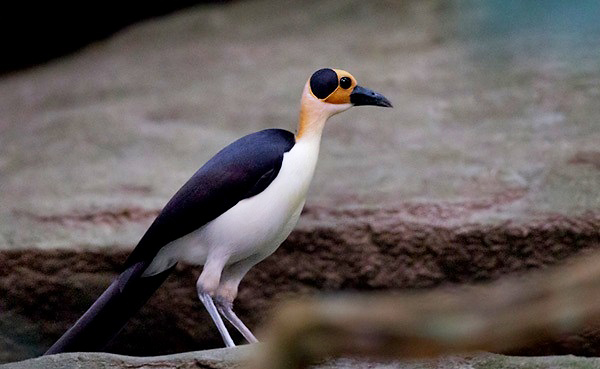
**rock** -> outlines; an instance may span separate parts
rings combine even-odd
[[[326,130],[319,164],[307,205],[334,211],[341,222],[353,212],[392,212],[393,217],[424,224],[497,224],[560,216],[579,216],[600,210],[598,156],[598,73],[600,48],[586,47],[580,36],[591,43],[600,32],[596,20],[586,18],[569,30],[549,33],[546,25],[519,20],[510,33],[487,34],[496,24],[509,21],[491,5],[443,10],[433,1],[377,5],[355,0],[341,3],[332,0],[301,4],[263,0],[201,7],[138,25],[75,55],[0,80],[0,197],[0,248],[84,249],[132,248],[164,203],[201,164],[238,136],[271,126],[295,130],[299,98],[304,82],[314,70],[327,64],[352,70],[360,82],[384,93],[397,105],[395,109],[358,108],[332,119]],[[537,46],[548,38],[563,42],[551,50]],[[562,6],[578,12],[580,4]]]
[[[98,369],[137,368],[178,368],[222,369],[239,368],[247,361],[252,351],[247,347],[241,347],[191,352],[172,355],[149,357],[136,357],[102,353],[67,353],[47,356],[4,365],[0,365],[1,369],[58,369],[75,368]]]
[[[434,227],[398,220],[393,224],[385,214],[378,218],[371,215],[350,217],[339,225],[299,227],[275,254],[251,270],[241,285],[236,308],[242,319],[255,329],[264,323],[276,303],[294,296],[311,295],[319,292],[393,290],[428,288],[458,283],[473,283],[496,279],[507,274],[523,274],[530,269],[558,263],[568,256],[599,248],[599,228],[591,226],[576,231],[570,228],[577,220],[585,224],[589,219],[565,219],[526,225]],[[0,252],[0,295],[6,297],[0,300],[0,354],[1,361],[12,361],[41,354],[84,312],[117,274],[128,252],[49,250],[30,249]],[[196,296],[195,281],[200,271],[199,267],[179,265],[176,271],[125,328],[107,349],[112,352],[134,355],[155,355],[223,346],[220,337]],[[521,354],[560,354],[597,355],[600,341],[600,326],[591,326],[582,332],[521,350]]]
[[[116,2],[105,2],[89,3],[85,6],[73,6],[73,4],[55,4],[49,6],[27,2],[22,2],[4,11],[2,15],[11,20],[11,24],[4,22],[0,24],[0,34],[11,35],[3,40],[3,52],[4,56],[0,65],[0,75],[15,70],[28,68],[65,54],[71,53],[90,43],[107,37],[133,23],[173,12],[194,4],[227,1],[225,0],[178,0],[165,3],[157,3],[147,4],[143,7],[125,7]],[[15,25],[27,24],[27,32],[14,32]],[[31,11],[32,5],[36,5],[36,12]]]
[[[548,17],[528,19],[544,5],[514,5],[514,18],[492,4],[444,6],[441,2],[386,2],[386,6],[360,1],[283,2],[260,0],[197,8],[135,26],[76,55],[0,79],[0,297],[0,363],[38,356],[87,308],[113,278],[120,265],[165,202],[198,167],[227,143],[248,132],[275,126],[294,130],[301,87],[313,71],[326,65],[350,70],[361,83],[385,94],[397,107],[393,110],[359,108],[331,120],[325,132],[320,161],[308,201],[297,230],[276,253],[252,270],[242,284],[237,309],[253,329],[265,321],[273,304],[288,297],[327,291],[427,288],[456,283],[477,283],[558,263],[573,255],[600,248],[600,171],[598,166],[600,49],[600,27],[594,17],[561,17],[565,11],[596,14],[579,3],[566,3]],[[115,341],[109,351],[135,355],[155,355],[221,346],[218,336],[196,299],[193,287],[200,268],[182,265]],[[559,354],[600,355],[598,327],[518,352],[525,354]]]
[[[0,369],[45,369],[82,368],[97,369],[156,368],[156,369],[181,368],[225,369],[246,367],[251,361],[254,347],[244,346],[235,348],[219,349],[153,357],[135,357],[101,353],[70,353],[47,356],[4,365],[0,365]],[[464,369],[470,368],[479,369],[493,368],[498,369],[521,368],[566,368],[577,369],[600,368],[600,358],[583,358],[571,356],[529,357],[517,357],[480,353],[475,355],[444,357],[430,360],[408,361],[378,361],[372,360],[343,358],[333,360],[311,367],[315,369],[350,369],[367,367],[374,369],[420,369],[427,368]]]

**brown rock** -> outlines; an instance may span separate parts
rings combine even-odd
[[[327,212],[312,209],[307,217],[326,218],[330,226],[305,226],[295,231],[277,252],[253,269],[243,281],[236,306],[241,317],[253,328],[257,328],[268,318],[270,309],[279,301],[294,296],[311,295],[319,292],[393,290],[435,287],[460,283],[478,283],[558,263],[569,256],[600,249],[600,217],[565,218],[555,217],[527,224],[507,222],[500,226],[435,226],[403,220],[387,214],[351,215],[347,213],[337,220]],[[128,253],[120,251],[84,252],[60,250],[18,250],[1,252],[0,294],[7,297],[0,301],[2,335],[0,342],[3,362],[39,355],[86,310],[116,274]],[[132,355],[154,355],[218,347],[223,346],[218,333],[196,297],[195,283],[200,268],[180,265],[176,271],[125,328],[109,347],[107,351]],[[600,331],[599,327],[590,327],[577,335],[519,350],[518,354],[554,354],[599,355]]]
[[[0,362],[32,357],[46,349],[100,294],[161,207],[188,177],[220,148],[244,134],[274,126],[294,130],[301,88],[312,71],[324,66],[342,67],[352,72],[360,82],[384,93],[397,106],[392,112],[357,108],[331,121],[326,130],[319,165],[300,225],[281,249],[250,272],[242,284],[237,308],[253,329],[264,322],[272,305],[289,296],[328,291],[427,288],[449,284],[480,282],[557,263],[570,256],[598,248],[600,241],[600,173],[597,169],[600,55],[598,22],[592,17],[565,17],[564,22],[578,22],[551,33],[544,23],[508,19],[490,4],[448,6],[439,1],[377,2],[352,1],[284,2],[263,0],[201,7],[136,26],[66,59],[0,79]],[[222,345],[195,295],[194,286],[199,269],[181,265],[151,301],[130,323],[110,347],[111,352],[154,355]],[[599,354],[597,329],[520,352]],[[514,25],[509,33],[498,32],[504,23]],[[529,9],[519,9],[518,14],[539,14]],[[563,7],[579,7],[581,3],[571,2]],[[595,14],[577,8],[577,14]]]

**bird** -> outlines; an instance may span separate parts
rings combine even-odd
[[[277,128],[267,129],[246,135],[225,147],[204,164],[171,198],[155,219],[126,260],[119,275],[92,305],[47,351],[44,355],[77,351],[101,351],[118,333],[130,318],[163,283],[179,261],[203,267],[196,284],[197,296],[208,312],[227,347],[236,346],[224,322],[223,317],[250,343],[257,342],[257,338],[232,310],[241,280],[252,267],[273,253],[293,230],[303,209],[318,159],[322,134],[326,122],[329,118],[354,106],[367,106],[392,107],[390,101],[381,94],[359,85],[350,73],[342,69],[322,68],[313,73],[306,83],[302,92],[297,132]]]

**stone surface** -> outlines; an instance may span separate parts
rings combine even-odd
[[[320,291],[426,288],[452,283],[480,282],[557,263],[575,254],[600,248],[600,104],[600,22],[597,2],[553,2],[546,6],[501,0],[483,3],[323,1],[304,2],[261,0],[198,8],[135,26],[74,56],[0,79],[0,350],[0,363],[37,356],[79,316],[109,283],[121,263],[168,198],[208,157],[239,136],[268,126],[294,129],[302,85],[313,71],[326,65],[350,70],[361,83],[387,95],[396,109],[356,108],[331,120],[324,135],[320,161],[301,224],[281,249],[250,272],[241,289],[237,308],[253,329],[265,320],[274,303],[291,295],[311,294]],[[117,339],[109,350],[126,354],[153,355],[220,346],[218,336],[195,297],[194,283],[200,269],[183,265]],[[570,353],[600,356],[598,328],[591,327],[582,333],[521,351],[530,354]]]
[[[339,66],[353,72],[360,83],[381,91],[394,102],[396,109],[358,108],[332,119],[325,132],[320,161],[307,205],[337,209],[409,209],[398,216],[421,222],[483,223],[544,218],[549,214],[578,215],[600,209],[599,130],[600,27],[595,17],[600,11],[594,1],[570,5],[555,1],[548,7],[493,1],[486,5],[445,5],[438,1],[367,4],[361,1],[278,2],[263,0],[217,6],[207,6],[133,27],[72,57],[0,80],[0,248],[5,249],[28,248],[131,248],[163,204],[197,168],[223,146],[243,134],[269,127],[295,129],[299,97],[304,83],[313,71],[323,66]]]
[[[248,346],[228,349],[219,349],[152,357],[136,357],[102,353],[69,353],[47,356],[4,365],[0,365],[0,369],[60,369],[75,368],[98,369],[137,368],[172,368],[185,369],[189,368],[208,369],[220,369],[241,368],[251,355],[252,349]]]
[[[253,268],[242,282],[235,309],[252,329],[260,328],[277,302],[294,296],[311,295],[318,292],[392,290],[427,288],[458,283],[479,283],[508,274],[519,274],[564,260],[567,256],[597,250],[600,246],[598,227],[592,226],[597,220],[561,220],[525,225],[434,227],[398,220],[391,224],[387,213],[378,217],[348,217],[343,227],[336,225],[305,228],[301,226],[273,256]],[[17,250],[0,253],[0,296],[1,326],[0,345],[0,361],[23,359],[41,354],[87,309],[116,275],[128,252],[89,252],[58,250]],[[132,320],[107,349],[112,352],[134,355],[155,355],[223,346],[220,337],[196,296],[195,281],[200,271],[199,267],[179,265],[176,271]],[[600,326],[590,326],[584,330],[557,340],[518,350],[522,354],[557,354],[600,355]],[[587,228],[572,229],[574,221],[591,222]]]
[[[155,357],[135,357],[101,353],[71,353],[54,355],[12,363],[0,365],[0,369],[60,369],[75,368],[98,369],[161,368],[167,369],[171,368],[228,369],[248,367],[251,362],[254,347],[245,346],[233,348],[209,350]],[[543,369],[589,369],[600,368],[600,358],[583,358],[571,356],[529,357],[520,357],[496,355],[484,353],[479,353],[471,355],[446,357],[428,360],[393,360],[382,361],[344,358],[331,360],[311,367],[315,369],[355,369],[360,368],[381,369],[427,369],[432,368],[455,369]]]

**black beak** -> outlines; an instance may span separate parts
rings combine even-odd
[[[367,105],[371,105],[385,107],[393,107],[391,103],[387,98],[382,95],[367,88],[357,85],[354,89],[350,96],[350,100],[352,104],[356,106]]]

